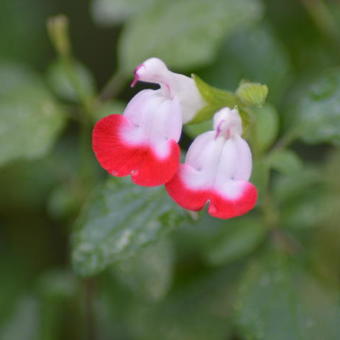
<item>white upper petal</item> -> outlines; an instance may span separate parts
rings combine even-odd
[[[149,58],[135,69],[135,77],[133,84],[137,81],[156,83],[160,84],[164,95],[171,97],[177,97],[181,105],[183,118],[183,122],[185,123],[193,119],[195,115],[202,107],[206,105],[195,84],[194,80],[184,75],[172,72],[168,69],[163,61],[157,58]]]
[[[185,183],[193,189],[215,190],[219,192],[229,190],[229,197],[238,194],[232,188],[231,183],[239,181],[248,181],[251,173],[252,161],[250,149],[246,141],[242,139],[239,135],[235,135],[230,138],[226,139],[222,136],[216,138],[216,131],[209,131],[196,138],[190,147],[187,155],[183,174]]]
[[[126,142],[132,145],[137,145],[146,144],[151,146],[156,152],[162,158],[167,156],[169,149],[169,139],[178,142],[180,137],[182,128],[182,119],[181,108],[177,98],[170,99],[164,96],[161,90],[143,90],[133,97],[127,106],[123,114],[132,123],[122,131],[122,136]]]

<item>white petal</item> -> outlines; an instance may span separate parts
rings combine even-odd
[[[181,109],[177,98],[171,99],[164,97],[161,90],[143,90],[133,97],[127,106],[123,114],[132,124],[122,132],[122,136],[126,142],[132,145],[145,144],[152,146],[156,153],[162,158],[167,156],[169,149],[169,140],[179,141],[182,127],[182,120]]]
[[[214,116],[213,120],[213,124],[214,128],[219,135],[223,135],[226,137],[228,137],[235,134],[242,135],[242,122],[241,118],[237,109],[232,109],[225,107],[217,112]]]

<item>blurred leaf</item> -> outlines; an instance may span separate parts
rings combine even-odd
[[[223,227],[210,243],[205,252],[205,256],[208,262],[213,265],[219,265],[231,262],[249,254],[263,241],[266,235],[266,228],[261,220],[255,217],[250,217],[246,216],[234,220],[226,221]]]
[[[156,0],[93,0],[91,10],[92,15],[96,23],[102,25],[108,25],[117,24],[121,23],[132,16],[146,10],[154,4],[156,3]]]
[[[340,338],[340,327],[338,322],[340,314],[338,294],[330,290],[327,290],[298,263],[296,258],[289,258],[285,255],[272,251],[268,251],[250,265],[241,283],[236,306],[236,319],[241,335],[246,339],[267,340],[315,340],[323,339],[334,340]]]
[[[299,172],[297,171],[302,171],[303,167],[303,165],[301,160],[293,151],[286,149],[282,149],[284,150],[275,150],[270,153],[269,154],[266,160],[271,168],[280,172],[284,174],[293,174]]]
[[[184,126],[184,129],[187,134],[192,138],[194,138],[198,136],[198,135],[210,130],[212,130],[212,123],[210,120],[206,120],[206,121],[196,124],[188,124]]]
[[[298,171],[293,173],[289,173],[285,176],[281,176],[276,179],[273,191],[274,200],[279,203],[279,208],[281,216],[281,226],[294,229],[300,229],[318,226],[322,223],[324,219],[330,212],[332,208],[329,202],[330,197],[328,195],[325,184],[319,169],[311,169],[307,168],[302,171]]]
[[[13,312],[10,316],[6,323],[0,330],[0,338],[3,340],[35,340],[37,339],[39,323],[40,322],[39,315],[39,307],[37,299],[32,296],[24,296],[17,300],[15,308]]]
[[[79,100],[79,92],[83,94],[83,96],[90,96],[94,95],[95,89],[95,81],[91,73],[85,66],[78,62],[73,62],[72,68],[67,66],[61,61],[59,60],[50,65],[47,76],[49,84],[55,93],[62,98],[73,101]],[[76,89],[72,81],[72,76],[79,85],[79,89]]]
[[[158,57],[164,60],[169,66],[183,69],[209,63],[213,58],[219,45],[224,37],[229,36],[236,30],[252,23],[262,16],[262,7],[260,2],[256,0],[213,0],[208,2],[204,0],[175,0],[173,1],[160,1],[149,10],[137,16],[126,25],[121,37],[119,53],[120,66],[124,72],[128,73],[144,60],[150,57]]]
[[[260,151],[264,151],[271,146],[277,136],[279,127],[279,120],[277,112],[275,108],[271,104],[267,104],[260,108],[256,108],[252,109],[253,114],[256,121],[254,126],[255,130],[254,135],[255,133],[255,139],[256,149]]]
[[[98,273],[112,263],[126,259],[134,254],[142,247],[160,238],[162,234],[172,229],[185,219],[185,212],[174,203],[166,194],[163,187],[147,188],[137,186],[126,180],[109,179],[105,186],[98,191],[85,207],[77,223],[78,230],[73,234],[73,252],[72,256],[74,269],[81,275],[92,275]]]
[[[253,171],[251,179],[251,182],[257,187],[258,193],[258,200],[257,204],[262,204],[267,194],[267,187],[269,179],[270,171],[269,167],[265,160],[260,158],[260,159],[254,161],[253,167]]]
[[[212,82],[215,86],[223,88],[236,88],[242,78],[250,81],[264,83],[270,88],[268,101],[277,101],[280,97],[287,86],[290,78],[291,71],[291,67],[287,52],[279,40],[278,40],[269,26],[265,24],[260,24],[236,33],[229,39],[225,39],[219,52],[215,62],[201,73],[208,82]]]
[[[329,71],[313,81],[300,95],[297,99],[296,107],[289,118],[291,126],[293,123],[297,132],[304,142],[313,144],[325,142],[330,142],[336,144],[340,144],[340,69],[334,69]]]
[[[121,101],[116,100],[114,101],[106,101],[100,104],[100,105],[93,113],[93,117],[94,121],[96,121],[110,114],[118,114],[123,113],[124,110],[127,104]]]
[[[239,275],[239,268],[228,269],[212,272],[202,277],[197,277],[174,291],[163,300],[158,303],[150,304],[137,304],[132,310],[129,320],[129,327],[135,339],[142,340],[157,340],[161,339],[168,340],[216,340],[229,339],[231,330],[229,313],[235,287],[235,282]]]
[[[153,301],[159,300],[164,297],[168,291],[170,287],[172,279],[173,264],[174,258],[172,243],[167,239],[159,241],[144,248],[139,251],[132,257],[115,265],[113,269],[115,274],[120,281],[125,286],[138,296]]]
[[[241,83],[236,91],[236,95],[240,98],[243,103],[248,106],[259,106],[263,105],[267,97],[268,93],[268,87],[265,85],[258,83],[253,83],[245,81],[241,82]]]
[[[31,85],[28,80],[28,73],[23,74],[25,86],[15,79],[20,76],[20,72],[15,71],[10,77],[10,84],[5,86],[6,90],[2,90],[2,95],[0,95],[0,142],[2,146],[0,153],[0,166],[13,160],[22,158],[31,159],[40,157],[47,153],[54,143],[64,124],[65,117],[61,109],[46,90],[43,84],[39,83],[36,77],[32,78]],[[10,69],[7,74],[12,74]]]

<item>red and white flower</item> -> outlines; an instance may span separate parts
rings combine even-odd
[[[132,86],[139,81],[158,83],[161,87],[156,90],[147,89],[140,92],[129,102],[123,114],[112,114],[98,121],[93,130],[93,149],[98,160],[102,167],[114,176],[124,176],[131,175],[133,182],[140,185],[153,186],[164,184],[172,178],[178,169],[180,154],[180,150],[177,143],[180,138],[182,127],[182,122],[191,119],[199,108],[204,104],[192,79],[169,71],[166,66],[160,59],[150,58],[136,68],[134,80]]]
[[[257,191],[255,186],[249,182],[252,168],[252,158],[250,149],[246,141],[241,137],[242,131],[242,122],[237,109],[224,108],[214,115],[214,130],[201,134],[194,140],[189,149],[186,158],[185,163],[180,166],[179,170],[172,180],[165,185],[170,196],[181,206],[186,209],[195,211],[200,210],[207,204],[209,214],[218,218],[227,219],[245,214],[255,206],[257,198]]]

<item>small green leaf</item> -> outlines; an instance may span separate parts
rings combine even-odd
[[[22,158],[31,159],[41,157],[47,153],[54,143],[64,125],[65,119],[64,113],[39,79],[33,75],[31,84],[29,81],[30,77],[28,72],[23,72],[23,83],[18,82],[15,78],[21,74],[20,68],[16,70],[12,68],[7,71],[7,75],[10,80],[10,84],[5,85],[4,89],[0,90],[0,142],[2,146],[0,150],[0,165],[7,163],[13,160]]]
[[[264,226],[262,221],[254,217],[249,217],[245,216],[235,220],[226,221],[224,226],[210,243],[205,252],[205,257],[210,264],[217,265],[225,264],[238,259],[249,254],[264,240],[266,233],[266,229]]]
[[[144,248],[139,251],[132,257],[124,261],[117,263],[113,268],[114,273],[121,283],[137,296],[152,301],[156,301],[162,299],[168,292],[172,281],[174,254],[173,248],[170,240],[166,239],[159,241]]]
[[[79,100],[79,92],[84,96],[90,96],[94,95],[95,89],[95,82],[93,77],[89,70],[85,66],[78,62],[74,62],[73,65],[66,66],[61,60],[59,60],[51,65],[48,70],[48,81],[52,89],[56,94],[62,98],[73,101]],[[79,88],[75,88],[73,81],[79,84]]]
[[[252,110],[255,120],[256,120],[254,128],[254,135],[255,149],[261,152],[265,151],[274,141],[277,136],[279,127],[279,121],[277,111],[271,104],[267,104],[260,108],[253,108]]]
[[[203,122],[212,118],[215,113],[219,110],[224,107],[228,107],[233,108],[238,104],[237,97],[232,93],[228,91],[222,90],[214,87],[208,84],[196,75],[192,75],[192,76],[201,95],[204,99],[206,101],[207,105],[197,112],[194,118],[190,122],[190,124],[197,124]]]
[[[126,180],[109,179],[106,185],[99,190],[84,208],[77,224],[77,229],[73,236],[73,252],[72,257],[74,269],[81,275],[93,275],[104,269],[111,264],[126,259],[134,254],[147,244],[157,240],[166,232],[170,231],[185,219],[186,213],[173,202],[167,195],[163,187],[148,188],[137,186]]]
[[[264,103],[267,97],[268,93],[268,87],[265,85],[258,83],[245,82],[241,82],[241,83],[236,91],[236,94],[245,105],[250,106],[262,106]]]
[[[292,174],[302,170],[303,165],[302,162],[298,156],[293,151],[286,149],[282,150],[275,150],[268,155],[267,157],[267,161],[269,165],[272,169],[276,170],[284,174],[288,174],[292,173]]]
[[[164,60],[169,66],[183,69],[209,63],[214,57],[223,38],[229,36],[241,27],[250,25],[262,16],[262,6],[260,1],[254,0],[212,0],[208,2],[204,0],[174,0],[172,1],[159,1],[147,11],[135,16],[133,20],[129,21],[122,32],[119,48],[119,57],[120,65],[124,73],[129,73],[139,64],[149,57],[158,57]]]
[[[321,339],[334,340],[340,338],[340,329],[338,321],[340,316],[339,311],[338,294],[330,289],[325,287],[313,277],[295,259],[271,250],[264,253],[250,265],[241,282],[236,305],[236,320],[242,338],[260,340],[317,340]]]
[[[106,101],[99,104],[101,105],[97,107],[95,111],[92,112],[94,121],[96,121],[108,115],[113,114],[122,114],[126,106],[126,103],[116,100],[114,101]]]

